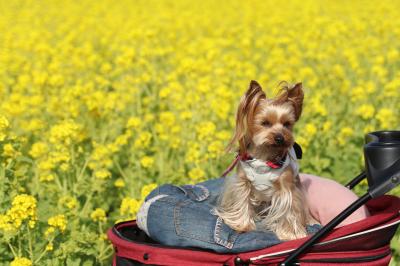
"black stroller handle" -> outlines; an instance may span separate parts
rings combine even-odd
[[[400,184],[400,131],[378,131],[369,133],[365,137],[364,153],[365,165],[365,170],[346,185],[350,190],[365,178],[367,178],[369,187],[368,192],[361,197],[349,206],[298,248],[289,255],[284,262],[280,264],[282,266],[293,265],[297,258],[313,246],[317,241],[323,237],[338,225],[355,211],[369,200],[381,196],[385,194]]]
[[[364,171],[362,172],[347,184],[344,186],[351,190],[352,189],[357,185],[363,180],[366,178],[366,172]]]

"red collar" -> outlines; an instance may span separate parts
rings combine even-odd
[[[224,172],[222,175],[224,177],[233,169],[239,160],[245,161],[254,159],[247,153],[246,153],[242,155],[238,154],[237,155],[234,160],[231,164]],[[266,161],[266,165],[273,169],[278,169],[282,167],[286,159],[287,155],[285,155],[282,160],[278,162]]]
[[[270,161],[266,161],[265,164],[271,168],[274,169],[278,169],[282,167],[286,159],[287,155],[286,155],[282,158],[284,158],[277,162]],[[240,156],[239,154],[240,159],[243,161],[251,160],[254,158],[247,153],[244,154]]]

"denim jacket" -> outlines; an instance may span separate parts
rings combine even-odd
[[[213,213],[213,209],[216,204],[218,196],[223,186],[224,178],[220,178],[210,180],[194,185],[177,186],[169,184],[158,187],[147,196],[137,215],[137,222],[139,227],[144,231],[153,239],[165,245],[181,247],[194,247],[206,249],[221,253],[234,253],[243,252],[260,249],[277,244],[282,242],[273,232],[269,231],[256,230],[243,233],[237,232],[226,225],[220,217]],[[310,226],[308,231],[317,230],[314,226]]]

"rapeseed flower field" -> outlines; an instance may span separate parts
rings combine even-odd
[[[274,1],[212,1],[158,0],[114,1],[108,0],[62,1],[0,0],[0,255],[0,265],[109,265],[113,251],[104,232],[116,222],[134,218],[143,198],[158,184],[170,182],[179,184],[192,183],[219,176],[235,156],[223,152],[233,131],[235,111],[238,101],[252,79],[259,81],[270,97],[276,93],[280,81],[303,82],[306,95],[303,115],[296,127],[296,139],[304,149],[301,171],[335,179],[344,184],[363,169],[362,148],[364,134],[373,130],[400,129],[400,15],[400,1],[336,1],[298,0],[278,2]],[[395,254],[392,264],[400,263],[400,239],[398,233],[392,242]],[[391,192],[400,195],[399,189]]]

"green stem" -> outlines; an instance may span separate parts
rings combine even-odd
[[[34,263],[35,264],[37,264],[47,252],[46,248],[47,244],[45,246],[44,244],[44,249],[43,251],[39,256]],[[52,243],[55,237],[53,236],[48,243]]]
[[[119,172],[124,179],[127,180],[128,180],[128,178],[122,169],[118,161],[114,159],[114,162],[117,167]]]
[[[85,161],[85,162],[77,178],[77,181],[79,181],[83,175],[85,170],[87,166],[89,161],[90,161],[90,158],[87,158]]]
[[[7,242],[8,245],[14,257],[17,257],[18,256],[10,242]]]
[[[57,174],[56,173],[55,182],[60,190],[61,191],[63,191],[64,190],[62,185],[59,179],[59,175]]]
[[[107,254],[107,252],[111,249],[112,251],[112,246],[110,243],[100,254],[98,258],[100,262],[101,261],[102,261],[108,258],[109,258],[110,254]]]
[[[21,241],[20,230],[18,233],[18,256],[21,256],[22,255],[21,250]]]
[[[93,195],[93,192],[91,192],[88,197],[86,201],[85,202],[84,206],[83,207],[80,214],[83,215],[84,215],[87,207]]]
[[[34,259],[34,257],[32,245],[31,232],[29,228],[29,223],[27,226],[28,233],[28,237],[29,253],[31,261],[35,260]]]

